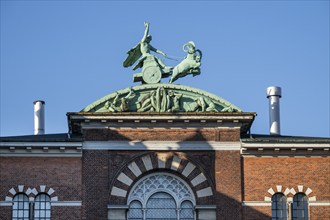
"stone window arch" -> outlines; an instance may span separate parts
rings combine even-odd
[[[128,203],[129,209],[127,215],[128,219],[141,220],[156,219],[154,218],[163,219],[176,219],[195,220],[195,214],[194,207],[196,203],[195,197],[189,185],[180,178],[169,173],[161,172],[157,172],[148,175],[139,180],[132,188],[128,197]]]

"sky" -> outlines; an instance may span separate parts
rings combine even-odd
[[[269,134],[268,100],[266,96],[266,87],[279,85],[282,89],[282,97],[280,101],[281,115],[281,135],[330,137],[329,44],[329,1],[306,0],[276,1],[104,1],[9,1],[1,0],[1,42],[0,136],[33,135],[33,100],[45,100],[45,126],[47,134],[68,132],[66,112],[77,112],[102,97],[115,91],[139,84],[132,81],[133,70],[122,66],[127,51],[139,42],[144,32],[144,21],[150,22],[150,33],[153,37],[152,45],[173,57],[185,57],[182,46],[192,40],[203,53],[201,75],[194,77],[190,75],[176,81],[175,83],[195,87],[212,93],[239,107],[245,112],[256,112],[257,116],[251,128],[252,134]],[[170,66],[175,66],[178,62],[164,58],[163,62]]]

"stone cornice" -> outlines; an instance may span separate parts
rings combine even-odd
[[[137,127],[160,127],[169,128],[173,127],[177,128],[180,127],[184,128],[189,127],[199,128],[210,127],[241,127],[241,133],[247,133],[249,130],[256,115],[255,113],[243,113],[239,112],[233,113],[164,113],[93,113],[81,113],[67,113],[69,130],[70,133],[81,133],[83,128],[94,127],[92,128],[117,127],[128,127],[132,128]]]

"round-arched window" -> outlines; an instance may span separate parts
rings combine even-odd
[[[195,216],[194,208],[195,204],[195,198],[190,186],[177,176],[167,173],[160,172],[162,173],[156,173],[150,174],[139,180],[132,188],[129,195],[128,200],[129,209],[128,214],[128,220],[135,220],[162,219],[175,220],[181,219],[190,220],[194,220]]]

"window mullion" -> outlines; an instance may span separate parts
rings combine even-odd
[[[33,220],[34,218],[34,203],[33,202],[29,202],[29,220]]]

